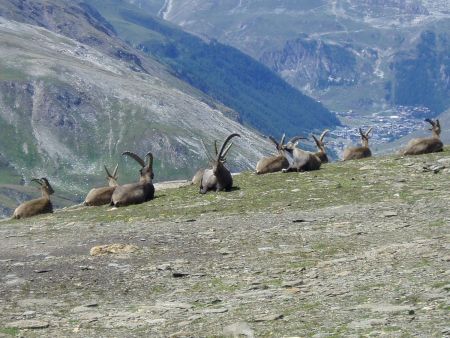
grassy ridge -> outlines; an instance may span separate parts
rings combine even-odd
[[[421,169],[424,161],[435,163],[439,158],[450,156],[450,148],[443,153],[403,158],[398,158],[393,156],[327,164],[318,171],[301,173],[277,173],[259,176],[247,171],[234,177],[234,188],[232,192],[209,193],[205,195],[198,194],[198,187],[191,186],[157,192],[154,200],[143,204],[111,210],[108,206],[92,208],[82,208],[71,212],[64,211],[58,212],[53,215],[41,216],[45,218],[48,225],[57,224],[71,219],[91,223],[116,222],[134,222],[154,220],[188,221],[205,214],[229,215],[236,214],[249,214],[262,211],[269,211],[275,213],[291,210],[311,210],[322,207],[364,203],[372,203],[393,200],[409,203],[424,196],[439,195],[439,190],[445,188],[437,183],[442,179],[432,173],[423,173]],[[430,192],[430,179],[436,183]]]

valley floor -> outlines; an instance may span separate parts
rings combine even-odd
[[[244,335],[248,337],[341,336],[403,336],[440,337],[450,335],[448,316],[450,308],[450,209],[449,171],[450,153],[445,153],[409,158],[378,158],[356,162],[329,164],[316,173],[295,173],[260,176],[245,174],[235,177],[237,189],[229,193],[198,195],[195,187],[184,187],[166,191],[153,201],[144,205],[109,211],[107,207],[63,211],[29,220],[0,222],[0,336],[96,337],[200,337]],[[95,246],[114,243],[131,244],[127,252],[92,256],[89,251]],[[170,211],[161,208],[170,203]]]

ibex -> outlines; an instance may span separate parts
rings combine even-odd
[[[230,171],[226,168],[224,164],[226,161],[225,157],[230,148],[232,144],[231,144],[226,147],[229,141],[234,137],[240,137],[240,135],[236,133],[233,133],[226,138],[220,149],[216,154],[216,158],[212,160],[212,169],[206,169],[204,170],[200,186],[200,193],[204,194],[210,190],[219,191],[223,190],[228,191],[232,188],[233,180]]]
[[[98,206],[108,204],[111,202],[111,198],[114,191],[118,185],[117,180],[117,176],[118,164],[117,164],[112,174],[109,171],[106,166],[104,166],[107,176],[108,184],[109,186],[94,188],[90,190],[85,199],[84,204],[86,206]]]
[[[152,180],[154,178],[153,169],[153,156],[151,152],[148,152],[145,156],[147,163],[144,162],[144,160],[134,153],[126,151],[121,154],[132,158],[141,165],[139,182],[122,185],[116,187],[112,195],[110,205],[118,207],[134,204],[139,204],[153,199],[155,190]]]
[[[196,185],[200,184],[202,180],[205,169],[199,169],[194,175],[191,180],[191,184]],[[224,154],[221,156],[225,158],[232,145],[232,143],[230,143],[230,144],[227,148],[223,153]],[[214,144],[215,154],[217,157],[218,151],[217,142],[215,139]],[[209,158],[209,154],[207,150],[206,151],[206,147],[202,140],[202,144]]]
[[[270,157],[264,157],[257,162],[256,167],[256,174],[263,174],[277,172],[281,171],[281,170],[289,167],[289,163],[284,155],[284,151],[282,148],[284,144],[285,137],[284,133],[279,143],[270,135],[269,138],[275,145],[279,155],[268,156]]]
[[[38,183],[41,187],[42,197],[25,202],[19,205],[15,210],[12,217],[13,219],[17,219],[24,218],[46,213],[53,213],[53,208],[52,204],[50,200],[50,195],[55,192],[46,178],[42,178],[40,179],[33,179],[30,181]]]
[[[317,151],[315,154],[321,161],[321,163],[328,163],[329,161],[327,154],[326,155],[325,145],[323,141],[323,140],[325,136],[329,131],[327,128],[326,130],[324,130],[318,140],[313,134],[312,136],[315,142],[318,149],[318,153]]]
[[[435,122],[430,119],[425,119],[425,121],[430,123],[432,127],[430,130],[432,131],[432,136],[428,138],[418,138],[410,140],[407,145],[403,152],[403,155],[416,155],[443,151],[443,144],[440,139],[441,127],[438,118]]]
[[[358,147],[354,147],[346,148],[344,151],[343,155],[343,159],[344,161],[348,160],[359,159],[369,157],[371,157],[372,154],[368,144],[369,140],[369,133],[372,131],[373,127],[370,127],[366,133],[363,133],[362,129],[360,128],[359,127],[359,132],[361,136],[361,139],[362,145]]]
[[[282,146],[282,148],[284,151],[284,155],[289,163],[288,168],[282,169],[282,172],[295,171],[309,171],[316,170],[320,169],[321,163],[320,159],[314,153],[300,149],[296,147],[300,139],[305,139],[307,138],[297,136],[291,139],[287,144]]]

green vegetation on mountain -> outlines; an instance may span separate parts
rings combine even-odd
[[[96,7],[112,24],[120,37],[169,66],[176,75],[215,99],[238,112],[240,121],[267,134],[279,135],[283,133],[294,134],[302,131],[338,125],[340,121],[321,104],[299,92],[266,67],[234,48],[221,44],[214,40],[207,42],[151,15],[123,1],[105,1],[89,0],[90,4]]]

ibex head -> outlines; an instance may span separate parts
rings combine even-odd
[[[276,141],[274,137],[270,136],[269,135],[269,139],[273,142],[276,147],[276,148],[280,155],[284,154],[283,153],[283,149],[285,138],[285,134],[283,134],[281,139],[279,143]]]
[[[136,154],[132,152],[128,151],[126,151],[122,153],[122,155],[131,157],[132,158],[141,165],[140,174],[140,182],[142,182],[151,183],[153,178],[154,178],[153,167],[153,156],[151,152],[148,152],[145,156],[146,162],[140,157]]]
[[[228,144],[233,137],[239,137],[241,136],[237,133],[233,133],[228,136],[225,140],[220,148],[220,150],[216,153],[216,157],[213,163],[213,172],[216,176],[217,175],[219,171],[223,168],[223,166],[226,161],[226,156],[232,145],[232,143]]]
[[[438,138],[440,138],[441,128],[440,124],[439,119],[438,120],[437,118],[435,123],[433,120],[427,118],[425,121],[430,123],[432,127],[428,130],[432,131],[432,136]]]
[[[367,147],[368,149],[369,145],[368,143],[369,141],[369,135],[373,128],[374,127],[370,127],[367,132],[364,133],[361,128],[359,128],[359,132],[361,136],[361,140],[363,147]]]
[[[48,196],[54,193],[54,191],[49,182],[45,177],[38,179],[34,178],[30,180],[33,182],[34,182],[38,183],[41,187],[41,190],[43,194],[44,195],[48,195]]]
[[[325,145],[323,141],[325,135],[330,131],[327,129],[323,131],[319,138],[318,138],[314,135],[312,135],[313,138],[316,144],[317,148],[321,151],[325,152]]]
[[[281,149],[284,150],[291,152],[294,150],[299,142],[299,140],[303,139],[306,140],[307,138],[300,136],[296,136],[292,138],[285,144],[281,145]]]
[[[107,174],[107,178],[108,184],[110,187],[114,187],[118,185],[117,181],[118,177],[117,174],[118,168],[118,164],[117,164],[114,169],[113,173],[111,174],[105,165],[104,168]]]

